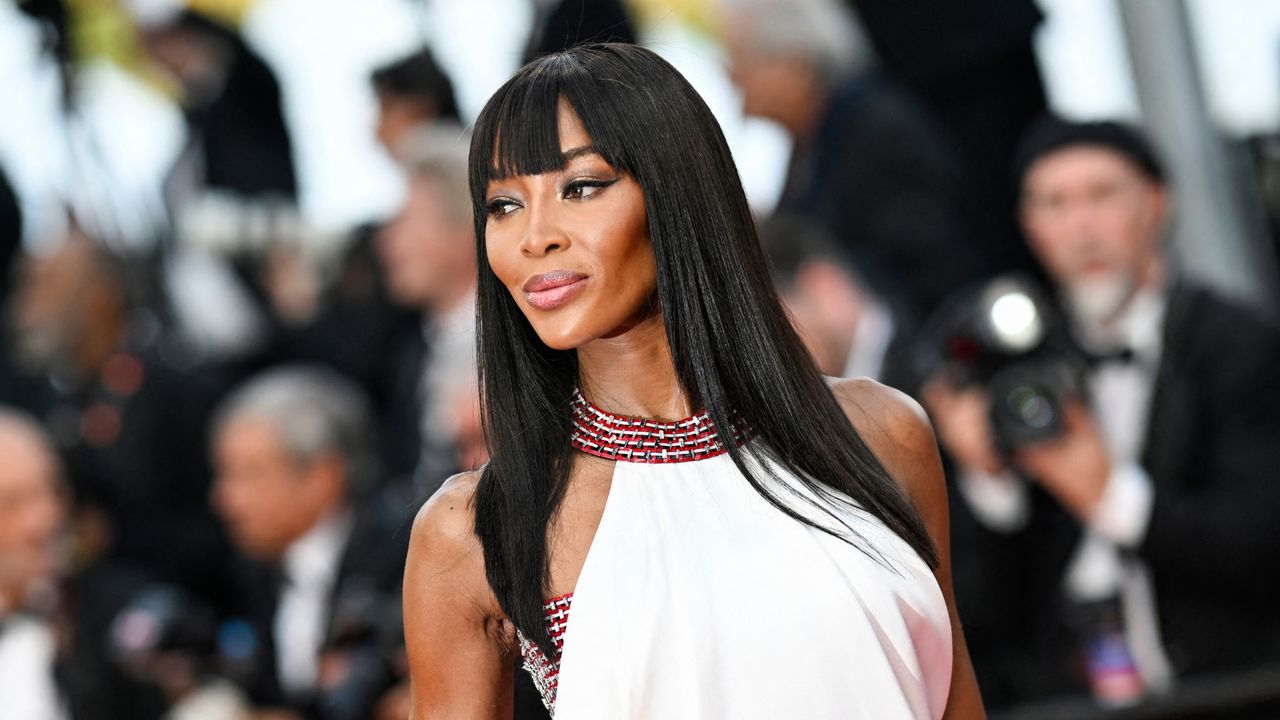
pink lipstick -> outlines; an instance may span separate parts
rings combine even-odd
[[[541,310],[551,310],[567,302],[574,297],[585,287],[586,275],[568,270],[555,270],[534,276],[527,281],[523,288],[530,305]]]

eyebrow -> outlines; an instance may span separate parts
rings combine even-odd
[[[579,157],[592,154],[601,155],[594,145],[590,144],[576,147],[562,153],[562,160],[566,164]]]
[[[592,144],[587,144],[569,149],[561,154],[561,168],[577,158],[589,155],[595,155],[599,156],[603,159],[602,153]],[[501,178],[494,178],[491,183]],[[493,171],[498,174],[496,166]]]

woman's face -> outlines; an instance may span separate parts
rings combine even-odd
[[[490,183],[486,193],[486,255],[493,272],[510,293],[544,343],[555,349],[574,349],[598,338],[616,336],[656,312],[656,270],[648,231],[643,192],[635,180],[610,166],[593,148],[591,140],[571,106],[562,99],[558,111],[560,148],[566,160],[564,168],[537,175],[515,176]]]

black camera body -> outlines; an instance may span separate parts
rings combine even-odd
[[[1021,276],[1001,276],[946,303],[926,324],[916,355],[916,366],[922,377],[935,377],[943,372],[956,387],[982,386],[991,400],[990,422],[998,450],[1006,454],[1027,446],[1057,439],[1066,431],[1062,408],[1069,397],[1084,397],[1084,384],[1089,365],[1087,356],[1070,335],[1064,319],[1035,284]]]

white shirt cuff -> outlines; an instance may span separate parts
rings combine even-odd
[[[1130,462],[1115,467],[1111,473],[1099,503],[1095,506],[1088,523],[1089,527],[1102,536],[1123,547],[1132,548],[1137,546],[1145,536],[1150,522],[1154,497],[1154,492],[1151,481],[1144,469],[1136,463]]]
[[[1025,526],[1029,515],[1029,500],[1026,482],[1009,472],[994,475],[975,469],[962,468],[960,472],[958,485],[961,493],[979,521],[993,530],[1001,532],[1014,532]]]

